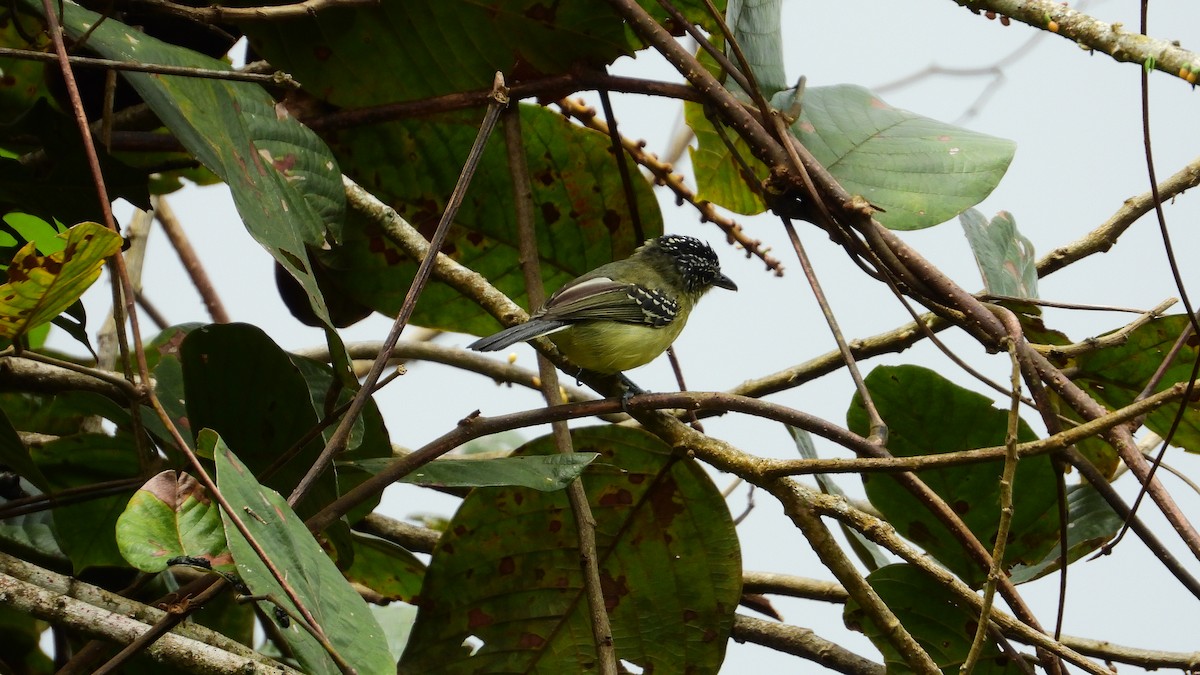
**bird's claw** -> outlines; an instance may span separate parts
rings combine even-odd
[[[623,391],[620,398],[621,406],[622,411],[627,414],[631,414],[629,406],[631,399],[636,395],[647,393],[647,391],[638,386],[622,373],[618,379],[623,388]]]

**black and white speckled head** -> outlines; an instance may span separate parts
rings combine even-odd
[[[703,293],[713,286],[737,291],[737,286],[733,281],[721,273],[719,260],[716,254],[708,244],[691,236],[668,234],[647,242],[645,249],[656,249],[670,257],[682,279],[687,291],[695,293]]]

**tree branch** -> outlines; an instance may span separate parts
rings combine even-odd
[[[1200,73],[1200,55],[1182,48],[1175,42],[1156,39],[1124,30],[1122,24],[1104,22],[1054,0],[953,0],[958,4],[977,14],[986,11],[1006,16],[1036,28],[1060,35],[1085,49],[1105,53],[1117,61],[1134,63],[1178,77],[1190,84],[1195,84]]]
[[[732,637],[736,640],[757,643],[782,652],[802,657],[833,671],[855,675],[884,675],[886,667],[858,655],[833,642],[821,638],[810,629],[763,620],[735,613]]]

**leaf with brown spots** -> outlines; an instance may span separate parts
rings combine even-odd
[[[167,470],[153,477],[136,492],[117,521],[116,540],[122,555],[131,565],[145,572],[156,573],[166,569],[169,560],[182,557],[205,561],[210,568],[234,574],[233,561],[229,554],[219,510],[198,482],[188,474]]]
[[[237,210],[250,234],[302,284],[317,315],[326,326],[332,326],[320,288],[311,273],[306,247],[318,247],[339,239],[345,208],[345,196],[338,164],[323,141],[310,129],[288,115],[261,86],[253,83],[145,73],[123,72],[123,76],[190,154],[229,185]],[[155,63],[228,71],[229,64],[136,31],[113,18],[104,18],[69,1],[62,5],[62,23],[70,38],[79,39],[86,31],[88,48],[103,57],[130,62]],[[26,0],[27,6],[41,14],[40,2]],[[334,331],[329,330],[330,339],[341,342]]]
[[[83,222],[58,236],[67,241],[62,251],[46,256],[38,256],[34,242],[28,243],[17,252],[9,266],[9,281],[0,287],[0,336],[13,339],[55,318],[77,301],[99,276],[105,260],[119,250],[123,241],[119,235],[96,223]]]
[[[668,446],[644,431],[610,426],[578,429],[571,433],[576,449],[602,455],[582,474],[583,483],[596,520],[601,583],[619,657],[651,672],[717,672],[723,657],[740,593],[740,553],[730,514],[718,490],[697,463],[673,457]],[[596,656],[582,587],[575,524],[565,493],[509,487],[475,489],[464,501],[433,555],[422,590],[423,603],[400,667],[405,672],[583,672]],[[518,450],[523,455],[553,455],[554,440],[543,436]],[[460,646],[471,635],[485,644],[470,656]]]

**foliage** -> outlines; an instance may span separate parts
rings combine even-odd
[[[1039,304],[1039,275],[1048,272],[1007,210],[989,219],[973,208],[998,187],[1014,158],[1015,142],[891,106],[861,85],[788,86],[778,1],[728,1],[728,35],[704,2],[657,3],[427,0],[212,8],[156,3],[50,3],[58,18],[27,0],[0,21],[2,47],[53,51],[44,26],[59,20],[74,52],[179,72],[121,72],[118,84],[77,66],[67,87],[56,65],[4,59],[0,104],[0,340],[0,625],[0,671],[51,673],[38,639],[50,619],[77,672],[101,666],[87,638],[125,639],[95,620],[83,630],[55,599],[111,604],[101,589],[123,590],[137,603],[189,614],[207,588],[226,593],[197,618],[227,636],[197,637],[225,656],[309,672],[616,672],[617,662],[649,672],[718,672],[732,642],[758,639],[739,625],[738,604],[774,611],[764,598],[743,594],[742,542],[712,470],[733,473],[778,502],[804,538],[839,585],[846,625],[869,636],[879,654],[855,655],[847,645],[809,642],[802,627],[779,624],[793,642],[768,646],[848,672],[954,672],[973,660],[975,672],[1022,672],[1015,651],[1062,659],[1095,673],[1101,666],[1042,634],[1018,587],[1090,555],[1119,531],[1125,506],[1107,484],[1125,463],[1199,558],[1200,542],[1165,490],[1148,479],[1129,419],[1190,452],[1200,452],[1200,423],[1190,390],[1200,360],[1191,317],[1150,315],[1076,345]],[[825,366],[802,365],[733,394],[629,394],[618,382],[573,368],[551,349],[544,356],[612,402],[574,402],[494,417],[472,414],[434,440],[423,439],[374,399],[375,375],[360,381],[341,329],[371,310],[439,331],[484,335],[513,322],[538,297],[664,233],[658,186],[724,227],[726,237],[772,266],[765,249],[712,205],[740,215],[762,213],[814,223],[867,274],[937,313],[891,336],[853,343],[861,358],[900,350],[946,326],[1009,358],[1020,376],[989,398],[928,367],[874,364],[853,395],[807,384],[847,409],[844,428],[760,397],[811,382]],[[247,230],[279,267],[279,289],[297,319],[323,328],[325,356],[290,354],[262,325],[216,322],[150,328],[121,321],[106,331],[95,358],[76,358],[44,347],[50,322],[92,352],[81,298],[105,268],[128,308],[140,293],[131,242],[109,229],[111,203],[96,200],[96,186],[143,209],[184,178],[225,183]],[[617,89],[685,98],[695,195],[663,165],[564,96]],[[990,298],[966,294],[894,232],[931,228],[959,218]],[[773,461],[759,436],[719,441],[667,412],[738,412],[786,423],[802,459]],[[408,527],[376,512],[384,488],[400,481],[462,498],[443,528]],[[542,377],[437,343],[405,346],[408,356],[536,388]],[[613,78],[604,69],[645,48],[666,54],[688,85]],[[517,443],[498,433],[623,410],[633,423],[583,426]],[[150,648],[157,672],[243,672],[246,662],[195,662]],[[239,37],[280,76],[248,77],[224,58]],[[723,57],[679,50],[682,20],[702,27]],[[510,95],[506,133],[480,138],[481,118]],[[857,471],[874,513],[858,508],[835,473]],[[18,605],[15,583],[41,585],[49,601]],[[836,519],[863,569],[852,564],[821,518]],[[96,144],[77,134],[76,111],[106,135]],[[1191,593],[1200,589],[1173,557],[1155,550]],[[426,285],[423,245],[445,236]],[[70,590],[53,584],[29,565],[71,573]],[[251,635],[249,603],[269,644],[245,649]],[[822,459],[830,442],[856,453],[856,459]],[[979,590],[1003,599],[984,618]],[[411,410],[443,404],[418,391]],[[791,475],[816,472],[820,493]]]

